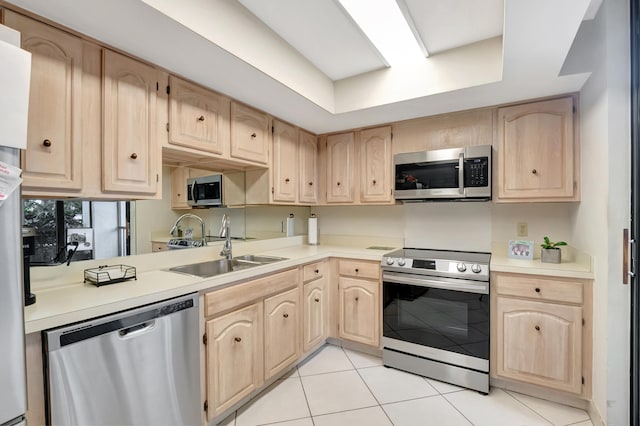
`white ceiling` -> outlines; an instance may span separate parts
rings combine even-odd
[[[314,132],[321,133],[580,90],[589,74],[558,75],[584,18],[593,18],[602,0],[506,0],[432,0],[398,0],[406,7],[430,56],[420,63],[390,68],[334,0],[114,0],[9,0],[14,4],[122,50]]]

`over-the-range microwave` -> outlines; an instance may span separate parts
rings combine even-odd
[[[194,207],[216,207],[222,205],[222,190],[223,186],[221,173],[213,175],[187,179],[187,205]]]
[[[394,169],[395,173],[394,196],[396,200],[407,201],[446,200],[490,200],[492,193],[491,177],[492,151],[492,145],[476,146],[397,154],[394,157]]]

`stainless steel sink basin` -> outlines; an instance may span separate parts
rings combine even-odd
[[[288,259],[286,258],[271,256],[249,255],[243,255],[241,256],[237,256],[232,259],[235,260],[239,260],[252,262],[256,262],[262,264],[267,264],[276,262]]]
[[[230,272],[249,268],[284,260],[287,258],[265,256],[246,255],[236,257],[232,259],[220,259],[204,262],[173,267],[168,271],[193,275],[199,277],[206,278]]]

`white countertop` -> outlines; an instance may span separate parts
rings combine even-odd
[[[302,239],[290,238],[276,241],[238,244],[234,249],[234,255],[251,254],[269,255],[287,258],[286,260],[223,274],[210,278],[204,278],[167,271],[169,267],[215,259],[219,258],[219,245],[195,249],[172,251],[97,261],[77,262],[69,267],[63,266],[36,269],[32,283],[32,289],[37,298],[36,304],[25,307],[25,330],[27,334],[120,311],[190,293],[218,288],[303,264],[331,257],[352,258],[379,261],[388,249],[380,250],[352,247],[319,245],[311,246],[302,244]],[[122,263],[137,267],[137,279],[99,287],[83,282],[85,268]]]
[[[170,267],[210,260],[219,258],[220,243],[197,249],[177,250],[104,260],[75,262],[68,266],[32,268],[32,290],[37,298],[36,304],[25,307],[25,330],[27,334],[125,310],[190,293],[219,288],[303,264],[333,257],[378,261],[393,247],[363,248],[342,241],[314,246],[305,245],[302,236],[272,240],[243,242],[234,246],[234,255],[253,254],[283,257],[287,260],[223,274],[210,278],[204,278],[167,271]],[[530,261],[509,259],[500,246],[496,246],[491,258],[491,272],[509,272],[575,278],[594,279],[590,256],[575,252],[568,252],[567,261],[560,264],[541,263],[538,258]],[[137,279],[99,287],[83,282],[84,269],[113,264],[125,264],[137,268]],[[369,243],[367,247],[379,245]]]

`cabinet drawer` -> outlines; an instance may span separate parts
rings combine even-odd
[[[326,276],[327,272],[327,262],[319,262],[315,263],[309,264],[303,266],[303,282],[307,282],[318,279],[324,276]]]
[[[166,251],[168,250],[167,243],[159,242],[152,242],[152,252]]]
[[[552,278],[546,278],[530,276],[503,274],[498,274],[494,276],[495,282],[495,288],[498,294],[512,296],[530,298],[545,301],[555,301],[583,305],[583,284],[579,281],[567,280]]]
[[[293,269],[278,273],[244,283],[235,285],[205,294],[205,316],[209,317],[240,306],[255,300],[261,299],[272,294],[297,286],[299,281],[298,269]]]
[[[345,260],[339,260],[339,274],[343,276],[349,276],[368,279],[378,279],[379,277],[380,266],[377,262],[373,262]]]

